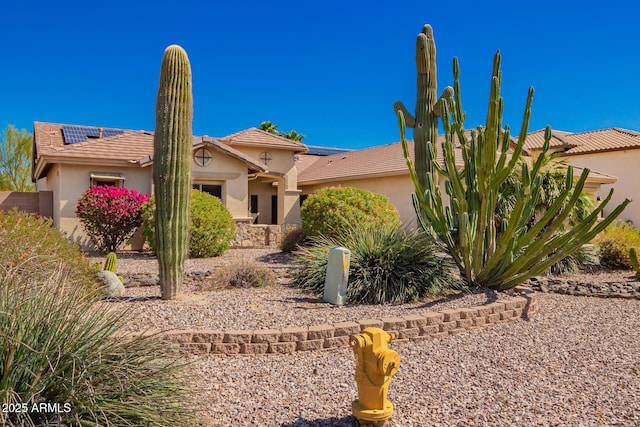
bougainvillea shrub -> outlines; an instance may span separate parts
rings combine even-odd
[[[98,250],[106,253],[115,252],[118,247],[132,237],[136,230],[142,224],[141,209],[143,203],[149,200],[149,196],[123,187],[105,186],[94,186],[87,190],[78,201],[76,213],[82,224],[84,229],[90,240]]]

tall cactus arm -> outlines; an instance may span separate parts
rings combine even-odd
[[[410,128],[414,128],[415,126],[415,119],[401,101],[396,101],[393,105],[395,114],[396,113],[400,112],[403,114],[404,120],[404,126]]]

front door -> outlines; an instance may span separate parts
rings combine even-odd
[[[276,195],[272,195],[271,198],[271,224],[277,224],[278,216],[278,196]]]

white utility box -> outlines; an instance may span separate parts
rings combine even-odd
[[[323,301],[338,305],[343,305],[346,301],[346,294],[349,274],[350,254],[350,250],[343,247],[335,247],[330,249],[327,266],[327,270],[324,289]]]

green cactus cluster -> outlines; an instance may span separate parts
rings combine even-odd
[[[638,248],[633,247],[631,248],[630,249],[629,254],[630,262],[635,273],[636,280],[640,280],[640,263],[638,258],[637,249]]]
[[[459,68],[457,58],[453,61],[454,86],[452,98],[444,94],[436,103],[434,96],[436,86],[434,73],[426,80],[421,77],[422,40],[426,37],[430,61],[435,61],[435,45],[430,27],[426,25],[418,39],[417,59],[418,67],[418,97],[415,122],[401,105],[395,103],[403,149],[415,188],[414,203],[419,221],[424,229],[437,237],[443,249],[453,258],[463,277],[469,285],[484,286],[494,289],[509,289],[531,277],[542,273],[550,266],[574,252],[614,220],[631,201],[627,199],[600,222],[600,215],[611,199],[614,190],[588,216],[571,228],[566,226],[567,220],[584,187],[589,171],[586,167],[576,183],[571,166],[567,168],[564,188],[552,205],[539,218],[535,216],[542,180],[540,169],[547,159],[551,130],[547,126],[542,153],[532,163],[523,158],[523,148],[527,134],[534,88],[529,90],[521,129],[514,147],[508,126],[502,126],[503,100],[500,94],[501,82],[500,51],[494,57],[489,104],[486,124],[466,133],[464,127],[464,115],[460,99]],[[512,211],[497,224],[495,211],[501,186],[512,172],[518,170],[521,178],[515,189],[516,201]],[[424,122],[433,128],[422,137],[417,133],[418,119],[423,103],[432,120],[441,117],[444,130],[442,149],[443,165],[436,160],[436,125],[428,119]],[[415,163],[411,160],[405,132],[405,127],[414,127],[415,151]],[[439,177],[443,178],[445,195],[441,190]],[[435,63],[428,68],[435,72]],[[464,167],[457,167],[460,159]]]
[[[162,299],[174,299],[180,294],[184,273],[184,261],[188,250],[189,224],[189,206],[191,190],[190,180],[191,176],[192,120],[193,112],[191,67],[186,52],[180,46],[172,45],[166,49],[163,57],[156,103],[156,126],[154,136],[153,180],[156,205],[155,224],[156,250],[159,266],[159,275]]]
[[[116,269],[116,267],[117,257],[115,252],[110,252],[107,256],[105,260],[104,266],[103,270],[108,271],[115,273]]]

